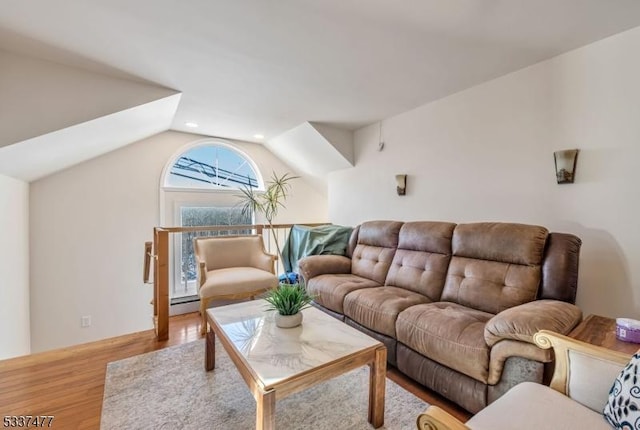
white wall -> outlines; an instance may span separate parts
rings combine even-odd
[[[329,219],[335,223],[354,224],[371,219],[474,221],[496,220],[541,224],[552,230],[574,233],[583,239],[578,296],[578,303],[586,313],[640,318],[640,233],[638,221],[640,211],[640,57],[640,27],[388,119],[383,121],[384,151],[378,152],[378,124],[357,131],[355,137],[356,168],[330,173],[329,188]],[[580,148],[575,185],[556,185],[554,172],[553,150]],[[395,194],[394,174],[408,173],[408,194],[402,198]]]
[[[29,287],[29,185],[22,181],[0,175],[0,314],[0,359],[29,354],[30,350],[30,322]]]
[[[152,239],[153,227],[159,224],[159,188],[161,172],[168,161],[181,147],[204,137],[185,133],[165,132],[31,183],[31,278],[32,348],[34,352],[152,328],[150,302],[153,287],[142,284],[143,243]],[[294,184],[291,198],[288,203],[289,210],[280,217],[279,222],[318,222],[327,220],[327,200],[301,181]],[[261,145],[242,142],[232,142],[253,159],[267,178],[273,169],[281,174],[287,168]],[[92,315],[92,327],[80,328],[80,320],[83,315]]]

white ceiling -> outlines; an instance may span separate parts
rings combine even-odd
[[[113,0],[105,1],[67,0],[1,0],[0,5],[0,48],[15,51],[120,77],[132,77],[176,90],[183,94],[171,128],[185,131],[185,121],[199,122],[198,133],[252,141],[255,133],[265,134],[266,141],[308,120],[351,129],[385,118],[616,33],[640,25],[640,0],[277,0]]]

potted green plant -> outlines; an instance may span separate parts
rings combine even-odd
[[[243,215],[254,213],[258,213],[263,215],[269,226],[276,248],[278,258],[282,261],[282,254],[277,235],[273,226],[273,222],[278,213],[279,209],[286,209],[285,203],[289,195],[291,187],[290,181],[299,178],[288,173],[278,176],[274,171],[270,180],[266,182],[264,191],[258,191],[251,187],[246,186],[240,189],[241,194],[235,196],[240,199],[239,205],[241,206]],[[287,284],[289,282],[288,277],[285,276]]]
[[[268,310],[276,310],[275,322],[278,327],[285,328],[290,328],[298,326],[302,323],[303,315],[301,310],[309,307],[314,298],[308,294],[305,288],[298,284],[283,284],[275,288],[268,293],[265,299],[270,305]]]

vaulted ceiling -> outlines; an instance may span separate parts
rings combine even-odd
[[[184,125],[190,121],[198,123],[197,133],[257,142],[256,134],[264,135],[265,142],[307,122],[352,130],[614,34],[640,25],[640,2],[636,0],[416,0],[397,2],[385,0],[242,0],[232,1],[210,0],[112,0],[101,2],[81,0],[3,0],[0,4],[0,49],[15,54],[24,55],[99,76],[121,85],[78,101],[79,95],[91,95],[91,89],[75,88],[72,79],[64,85],[65,91],[49,93],[45,90],[16,92],[4,63],[0,65],[0,107],[4,116],[12,106],[12,97],[23,96],[26,100],[22,110],[13,107],[16,119],[1,124],[0,146],[15,143],[122,110],[181,93],[180,103],[162,127],[194,132]],[[36,110],[45,106],[52,114],[31,119],[31,124],[23,118],[30,102]]]

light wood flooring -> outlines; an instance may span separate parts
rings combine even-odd
[[[51,428],[64,429],[99,429],[106,369],[107,363],[147,352],[193,341],[201,338],[199,314],[193,313],[171,317],[169,341],[156,342],[153,330],[146,331],[66,348],[0,361],[0,418],[9,415],[50,415],[55,416]],[[428,403],[440,406],[460,419],[465,421],[470,417],[469,413],[410,380],[394,369],[389,369],[387,373],[389,378]]]

